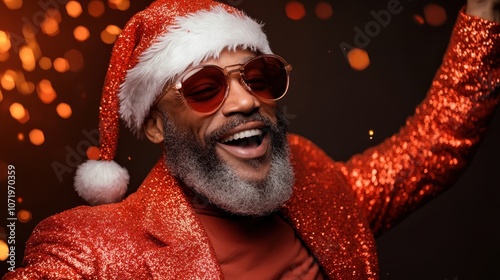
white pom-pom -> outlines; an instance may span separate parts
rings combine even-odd
[[[126,169],[122,167],[114,161],[104,161],[88,160],[79,166],[76,172],[75,179],[75,189],[80,196],[92,205],[112,203],[121,201],[126,191],[129,180],[129,175]]]

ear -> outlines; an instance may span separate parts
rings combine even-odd
[[[154,109],[152,109],[149,115],[146,119],[143,125],[143,129],[146,136],[150,141],[156,144],[162,143],[164,139],[164,135],[163,118],[160,112]]]

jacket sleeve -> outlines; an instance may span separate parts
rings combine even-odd
[[[16,269],[12,272],[7,273],[2,280],[21,279],[86,279],[94,273],[94,258],[92,256],[93,249],[87,240],[77,230],[65,226],[67,223],[63,216],[62,220],[60,215],[56,215],[41,222],[35,229],[26,245],[25,256],[21,267]]]
[[[371,227],[375,234],[385,231],[429,199],[453,184],[471,159],[473,154],[485,131],[487,123],[494,111],[499,99],[500,73],[500,24],[487,21],[460,12],[449,45],[441,66],[437,72],[425,100],[417,107],[414,115],[407,119],[405,126],[397,133],[380,144],[348,160],[341,169],[353,189]]]

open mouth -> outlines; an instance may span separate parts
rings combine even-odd
[[[231,146],[248,147],[257,147],[261,145],[266,134],[268,134],[267,129],[251,129],[242,131],[229,136],[221,140],[222,144]]]

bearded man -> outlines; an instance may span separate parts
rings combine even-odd
[[[374,236],[388,229],[428,199],[446,189],[463,169],[484,132],[485,124],[498,103],[500,14],[497,1],[468,1],[468,5],[459,15],[449,47],[427,97],[402,129],[394,136],[346,162],[335,162],[309,140],[286,132],[286,122],[276,103],[287,93],[291,65],[271,51],[260,24],[234,8],[209,0],[183,1],[159,0],[132,18],[124,29],[114,48],[104,88],[100,114],[100,160],[90,159],[78,169],[75,183],[77,192],[92,204],[104,204],[95,207],[82,206],[51,217],[39,224],[28,242],[23,267],[7,275],[5,279],[340,279],[375,279],[379,278]],[[117,145],[119,117],[137,135],[164,146],[164,154],[136,192],[120,202],[128,181],[128,173],[113,161]]]

